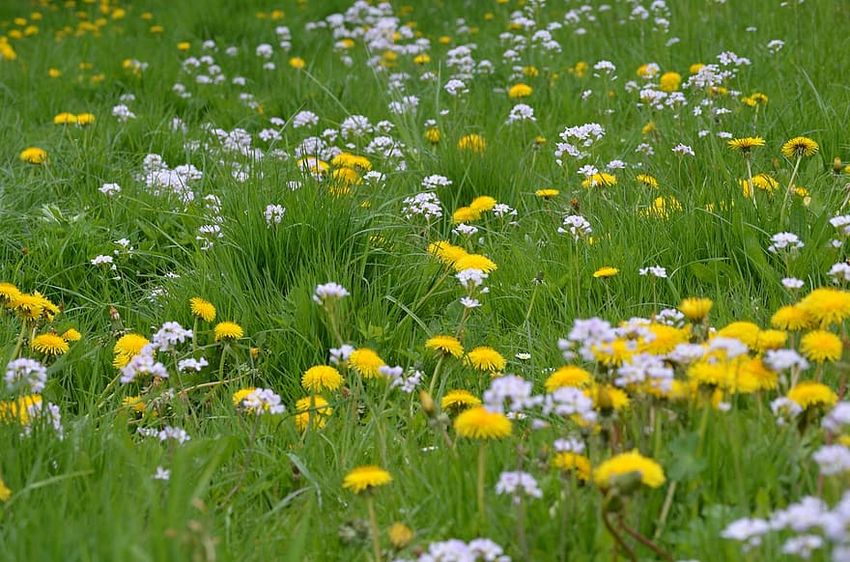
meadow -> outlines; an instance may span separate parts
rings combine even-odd
[[[0,4],[0,334],[0,560],[17,561],[633,561],[850,561],[850,398],[846,402],[850,312],[850,209],[850,90],[845,79],[850,3],[830,0],[442,0],[423,1],[306,0],[6,0]]]

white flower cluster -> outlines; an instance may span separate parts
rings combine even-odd
[[[542,498],[543,494],[536,480],[531,474],[521,471],[505,471],[500,474],[499,480],[496,485],[495,490],[498,495],[508,495],[512,496],[515,503],[521,502],[521,497],[525,496],[533,498]]]
[[[4,378],[7,390],[13,392],[21,390],[25,386],[33,393],[39,393],[44,389],[47,378],[47,373],[46,369],[42,364],[35,360],[26,358],[21,358],[9,362],[6,367]]]
[[[335,282],[330,282],[323,284],[316,285],[312,299],[318,304],[322,305],[327,302],[341,299],[350,295],[347,289],[341,285]]]
[[[281,397],[270,389],[256,388],[243,399],[237,406],[239,408],[249,413],[257,415],[269,414],[276,415],[284,412],[284,407],[281,402]]]

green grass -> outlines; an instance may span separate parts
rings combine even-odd
[[[463,346],[491,345],[508,359],[507,371],[531,380],[539,394],[550,369],[563,363],[557,344],[576,319],[598,316],[614,322],[651,314],[693,295],[713,298],[712,326],[748,319],[767,329],[772,312],[794,300],[780,281],[790,275],[806,281],[806,291],[831,282],[825,273],[847,253],[828,245],[836,233],[828,218],[843,213],[849,176],[832,172],[832,158],[850,159],[846,133],[850,94],[843,80],[850,4],[825,1],[795,2],[671,0],[667,34],[629,18],[631,2],[590,0],[596,20],[552,32],[563,52],[528,51],[517,63],[504,62],[500,39],[518,2],[409,1],[412,11],[399,17],[431,40],[430,63],[421,67],[402,54],[393,69],[373,70],[361,39],[349,52],[354,64],[346,68],[328,30],[305,31],[305,24],[349,8],[350,2],[141,1],[121,4],[125,17],[113,20],[111,7],[98,33],[55,35],[65,27],[102,17],[96,4],[10,0],[0,4],[1,32],[37,25],[36,35],[10,40],[18,59],[0,64],[0,278],[28,292],[40,291],[63,309],[47,329],[77,328],[85,337],[50,365],[44,397],[62,410],[66,439],[38,426],[29,437],[15,424],[0,425],[0,474],[14,495],[0,507],[0,560],[372,560],[364,500],[340,487],[345,473],[359,464],[378,463],[391,472],[395,481],[374,494],[381,528],[400,520],[416,531],[412,547],[386,557],[414,558],[415,549],[439,540],[491,537],[515,560],[615,560],[615,544],[602,523],[600,491],[561,476],[547,466],[553,440],[566,435],[569,421],[535,432],[527,421],[515,422],[514,437],[488,445],[486,522],[479,521],[476,505],[477,445],[460,440],[450,449],[412,396],[369,381],[361,398],[362,416],[352,424],[353,399],[346,391],[327,395],[335,411],[324,429],[301,435],[292,422],[302,373],[338,345],[325,312],[310,299],[316,284],[337,281],[352,293],[340,305],[337,317],[344,342],[375,349],[388,364],[422,369],[426,388],[437,361],[422,347],[427,337],[464,328]],[[656,402],[638,394],[616,422],[622,433],[619,450],[637,448],[663,465],[668,483],[636,493],[624,510],[631,524],[682,560],[781,560],[783,536],[772,536],[749,555],[719,535],[730,521],[753,514],[764,516],[806,495],[840,498],[842,481],[821,483],[811,455],[825,439],[815,423],[803,432],[776,424],[768,406],[778,392],[729,396],[729,412],[712,411],[704,435],[699,431],[705,409],[699,404]],[[219,319],[239,322],[246,334],[224,361],[224,384],[196,388],[139,421],[120,401],[147,388],[112,384],[116,310],[122,327],[150,337],[166,320],[194,326],[188,303],[196,295],[215,303]],[[405,171],[380,156],[368,156],[387,183],[334,197],[330,183],[301,173],[292,154],[300,142],[356,114],[395,123],[391,136],[404,144]],[[715,119],[691,114],[704,93],[687,91],[689,105],[679,111],[638,108],[638,94],[623,87],[642,63],[654,62],[687,78],[690,64],[712,62],[727,49],[752,60],[727,86],[740,94],[714,100],[732,111]],[[464,321],[458,284],[426,250],[429,242],[453,240],[451,213],[482,194],[517,208],[516,224],[488,215],[466,247],[497,262],[481,306]],[[607,130],[588,160],[601,168],[614,158],[643,165],[619,171],[617,186],[583,190],[574,160],[560,168],[553,155],[562,129],[595,121]],[[170,167],[191,163],[203,172],[191,204],[152,194],[136,177],[148,153],[161,154]],[[244,184],[233,180],[230,163],[251,164],[247,157],[188,147],[186,141],[212,142],[206,126],[249,131],[257,148],[285,150],[291,158],[258,161]],[[517,510],[493,489],[501,471],[521,468],[535,475],[545,495],[526,504],[527,556],[516,538]],[[773,195],[760,190],[756,209],[737,183],[747,175],[745,163],[716,133],[764,137],[768,145],[753,152],[753,172],[769,172],[779,183]],[[468,81],[469,93],[455,100],[441,87],[452,73],[445,60],[450,48],[475,42],[474,58],[494,62],[494,72]],[[445,216],[426,228],[401,216],[402,204],[430,174],[446,175],[454,185],[437,190]],[[287,413],[255,420],[234,411],[230,394],[246,385],[271,388],[282,397]],[[795,183],[811,193],[808,204],[794,195],[783,218],[783,197],[794,163],[780,156],[781,143],[800,134],[819,142],[819,154],[803,160]],[[506,125],[513,66],[535,65],[540,75],[527,78],[537,122]],[[214,57],[228,79],[223,85],[198,85],[180,67],[208,38],[217,41]],[[198,324],[197,342],[211,366],[180,381],[187,387],[218,381],[222,346],[213,342],[211,325]],[[443,386],[483,394],[490,382],[458,360],[442,364]],[[317,127],[282,129],[282,139],[270,145],[256,137],[274,115],[286,119],[306,108],[320,117]],[[196,238],[200,226],[211,223],[203,197],[220,198],[223,236],[206,252]],[[581,213],[593,225],[593,243],[578,243],[555,232],[564,214]],[[772,235],[783,230],[799,235],[806,247],[789,263],[766,251]],[[136,435],[137,426],[186,428],[192,441],[173,448]],[[13,314],[0,311],[0,357],[12,359],[21,323]],[[115,256],[116,274],[89,264],[96,255],[111,254],[120,238],[130,239],[133,251]],[[64,111],[97,115],[90,127],[55,126],[52,116]],[[586,436],[594,465],[612,455],[605,432]],[[488,140],[481,156],[457,150],[457,139],[474,131]],[[536,16],[543,27],[579,4],[551,1]],[[398,117],[386,108],[406,94],[421,98],[417,111]],[[32,167],[17,158],[28,145],[48,150],[49,163]],[[254,51],[260,42],[275,45],[275,71],[264,70]],[[110,114],[126,92],[137,118],[122,124]],[[657,197],[674,198],[681,206],[660,219],[648,211]],[[617,81],[593,77],[592,65],[603,58],[617,65]],[[262,214],[271,202],[287,208],[282,224],[268,228]],[[292,29],[292,51],[283,53],[274,32],[280,24]],[[434,146],[425,141],[426,119],[437,119],[443,140]],[[659,263],[670,277],[653,283],[637,270]],[[756,111],[738,100],[758,90],[770,101]],[[392,72],[410,73],[403,94],[387,86]],[[122,194],[110,199],[97,190],[107,181],[121,184]],[[591,276],[601,266],[617,267],[620,274],[604,281]],[[825,380],[835,387],[845,364],[827,367]],[[149,64],[138,76],[122,66],[126,58]],[[176,81],[186,85],[193,97],[182,100],[170,90]],[[696,157],[678,156],[671,149],[680,142],[693,147]],[[635,181],[637,172],[657,177],[658,190]],[[561,190],[551,202],[534,196],[544,186]],[[168,483],[151,479],[158,465],[172,470]],[[36,11],[44,17],[21,26],[11,21]],[[251,93],[263,111],[248,108],[238,97]],[[570,71],[581,60],[592,66],[584,78]],[[462,16],[476,33],[458,33],[455,20]],[[634,152],[645,141],[656,149],[652,158]],[[186,134],[170,130],[173,116],[185,121]],[[280,20],[257,17],[278,7],[286,13]],[[306,69],[289,68],[290,56],[304,57]],[[786,42],[776,55],[766,49],[773,38]],[[640,560],[653,560],[651,550],[636,546]],[[345,529],[360,529],[353,540],[342,540]],[[180,40],[192,43],[187,54],[176,49]],[[362,155],[369,137],[350,150]],[[436,82],[418,79],[433,70]],[[656,133],[640,132],[652,120]],[[646,432],[652,414],[660,423]]]

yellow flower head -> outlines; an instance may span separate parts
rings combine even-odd
[[[497,269],[497,264],[485,256],[477,254],[467,254],[456,261],[453,266],[456,271],[462,271],[466,269],[477,269],[487,273],[489,273]]]
[[[321,365],[310,367],[302,376],[301,383],[306,390],[317,393],[327,390],[330,391],[336,391],[343,383],[343,378],[337,369],[331,366]]]
[[[751,322],[743,321],[737,321],[729,324],[718,331],[716,335],[720,337],[737,339],[751,348],[756,348],[759,336],[761,331],[758,325]]]
[[[460,389],[447,392],[443,397],[441,401],[441,406],[442,410],[457,413],[468,408],[481,405],[481,400],[468,391]]]
[[[529,97],[533,92],[533,88],[526,84],[522,83],[518,83],[508,88],[508,94],[509,98],[513,99],[517,99]]]
[[[838,401],[838,397],[835,392],[826,385],[812,381],[802,381],[788,391],[787,398],[796,403],[804,410],[821,406],[826,407],[831,407]]]
[[[481,211],[469,206],[463,206],[458,208],[453,212],[452,217],[453,223],[470,223],[479,220],[481,216]]]
[[[555,468],[567,473],[573,473],[580,480],[587,483],[591,477],[592,469],[590,461],[586,456],[580,454],[569,452],[559,452],[554,455],[552,459],[552,466]]]
[[[850,292],[831,288],[820,288],[814,290],[797,304],[806,313],[818,324],[822,327],[842,322],[850,316]]]
[[[744,137],[732,139],[726,142],[730,148],[741,153],[748,154],[755,148],[761,147],[765,145],[765,140],[761,137]]]
[[[14,285],[10,283],[0,283],[0,303],[6,306],[10,306],[12,302],[21,296],[21,291]]]
[[[342,152],[334,157],[331,161],[331,165],[335,167],[355,169],[359,169],[365,171],[369,171],[373,168],[371,162],[365,157],[356,155],[346,152]]]
[[[214,338],[216,342],[223,341],[233,341],[242,338],[244,334],[242,327],[237,323],[229,321],[222,322],[219,322],[214,328]]]
[[[390,473],[376,465],[368,465],[355,468],[345,476],[342,487],[348,489],[357,494],[388,484],[393,480]]]
[[[86,126],[91,124],[96,121],[96,116],[91,113],[82,113],[77,115],[76,116],[76,124],[79,126]]]
[[[609,384],[603,385],[595,385],[584,391],[585,395],[592,399],[594,408],[599,411],[606,412],[621,411],[629,406],[630,400],[626,392]]]
[[[632,475],[638,476],[641,483],[652,488],[657,488],[664,484],[665,478],[663,468],[655,461],[642,455],[635,450],[630,452],[617,455],[605,461],[596,468],[593,475],[596,483],[601,489],[608,489],[617,485],[625,477]]]
[[[706,298],[699,298],[694,297],[685,299],[679,304],[679,309],[685,316],[687,318],[693,322],[698,322],[707,317],[713,305],[713,300]]]
[[[60,125],[75,124],[77,123],[77,119],[76,115],[71,113],[66,112],[62,112],[53,117],[53,124]]]
[[[194,297],[190,299],[190,305],[191,313],[198,318],[203,320],[206,322],[213,322],[216,316],[216,309],[214,305],[208,301],[199,297]]]
[[[28,426],[32,418],[30,418],[32,410],[42,404],[42,399],[41,395],[35,394],[29,395],[21,396],[14,400],[4,401],[0,402],[0,422],[13,423],[17,423],[23,426]]]
[[[304,59],[300,57],[291,57],[288,62],[290,66],[294,69],[299,70],[303,69],[307,65]]]
[[[485,440],[506,438],[512,433],[512,423],[503,413],[492,412],[481,406],[474,406],[461,413],[454,421],[454,428],[459,437]]]
[[[257,389],[254,387],[247,387],[238,390],[232,394],[232,402],[235,407],[239,407],[246,398],[253,393]]]
[[[457,358],[462,356],[464,351],[461,343],[456,337],[449,335],[438,335],[430,338],[425,342],[425,348],[428,349],[437,351],[445,355],[450,355]]]
[[[469,351],[466,356],[465,362],[477,370],[492,372],[499,372],[503,371],[506,365],[506,360],[500,353],[491,347],[485,346],[479,346]]]
[[[817,363],[832,362],[837,361],[841,358],[843,350],[843,344],[841,340],[837,335],[825,330],[816,330],[808,333],[801,339],[800,346],[800,350],[806,358]]]
[[[814,320],[802,307],[795,305],[788,305],[780,308],[775,312],[771,318],[771,324],[774,328],[793,331],[796,331],[810,327],[814,324]]]
[[[348,360],[348,365],[364,378],[370,379],[381,377],[380,368],[386,364],[375,351],[368,348],[359,348],[351,353]]]
[[[779,349],[785,346],[788,336],[786,331],[772,329],[774,330],[761,330],[759,333],[755,348],[759,351],[764,352],[775,349]]]
[[[148,339],[138,334],[132,333],[124,335],[116,341],[113,350],[115,356],[113,364],[116,368],[120,368],[126,365],[135,355],[139,354],[144,346],[150,343]]]
[[[605,187],[612,186],[617,184],[617,177],[609,173],[604,172],[600,172],[591,175],[583,180],[581,184],[583,188],[588,189],[592,187]]]
[[[663,74],[660,79],[660,89],[665,92],[673,92],[678,90],[682,81],[682,77],[679,73],[670,71]]]
[[[20,154],[20,159],[25,163],[37,165],[45,163],[47,161],[48,155],[47,151],[38,147],[30,147],[23,150]]]
[[[332,414],[333,410],[326,399],[319,395],[311,397],[307,397],[300,399],[296,402],[296,413],[295,420],[296,428],[300,431],[304,431],[312,424],[314,428],[319,429],[325,427],[328,419]]]
[[[32,339],[31,348],[38,352],[46,355],[57,356],[66,353],[69,349],[69,345],[62,337],[54,333],[44,333],[36,336]]]
[[[479,154],[483,153],[486,149],[486,141],[481,135],[475,134],[469,134],[460,138],[457,145],[458,150],[471,152]]]
[[[404,549],[414,538],[414,533],[412,529],[406,525],[400,522],[394,522],[388,530],[389,541],[396,550]]]
[[[535,196],[542,199],[546,200],[550,200],[559,195],[560,191],[556,189],[548,188],[540,189],[535,191]]]
[[[792,159],[800,157],[810,157],[817,153],[819,149],[819,145],[813,140],[807,137],[799,136],[791,139],[784,143],[781,149],[781,153],[788,159]]]
[[[596,270],[593,274],[593,278],[609,278],[614,276],[619,273],[619,269],[614,267],[609,266],[605,266]]]
[[[12,492],[11,490],[1,478],[0,481],[0,502],[5,503],[11,498]]]
[[[61,336],[64,341],[69,342],[74,342],[78,341],[82,339],[82,334],[77,330],[73,328],[70,328],[64,332]]]
[[[583,388],[592,382],[592,375],[587,371],[577,366],[567,365],[558,369],[549,376],[545,382],[545,388],[547,392],[551,393],[560,388],[567,387]]]
[[[425,130],[425,138],[429,143],[434,144],[438,144],[442,137],[442,135],[439,128],[435,127],[431,127]]]
[[[478,196],[470,203],[469,207],[481,213],[489,211],[493,209],[497,203],[496,199],[490,196]]]
[[[652,188],[657,188],[659,184],[658,180],[654,176],[647,174],[638,174],[635,179],[639,182],[643,184]]]
[[[463,248],[452,244],[446,241],[439,241],[430,244],[427,249],[428,253],[437,257],[440,261],[446,265],[452,266],[460,259],[470,254]]]
[[[128,396],[122,399],[122,406],[134,412],[139,414],[144,413],[146,408],[146,404],[141,396],[135,395],[137,396]]]

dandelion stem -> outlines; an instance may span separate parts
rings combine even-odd
[[[477,501],[479,516],[479,521],[480,531],[482,532],[486,529],[485,520],[485,499],[484,488],[486,461],[486,444],[482,441],[479,446],[478,462],[477,469]]]
[[[377,518],[374,505],[374,498],[368,494],[366,499],[370,526],[370,532],[375,562],[381,562],[382,558],[380,540],[380,533],[377,521]]]
[[[626,524],[621,513],[618,517],[618,522],[620,526],[624,531],[646,547],[651,549],[657,556],[669,562],[673,562],[674,558],[662,548],[636,530],[633,529]]]
[[[784,228],[786,216],[786,209],[790,193],[794,185],[799,168],[802,159],[802,155],[798,155],[787,187],[784,194],[783,202],[780,214],[780,228]]]
[[[431,397],[433,397],[442,364],[446,355],[441,354],[436,365],[433,373],[431,379],[428,392]]]
[[[626,544],[624,540],[614,528],[609,519],[609,515],[607,512],[603,512],[602,517],[604,525],[608,531],[616,541],[616,546],[619,546],[624,552],[627,558],[632,562],[637,562],[637,558],[631,548]]]

